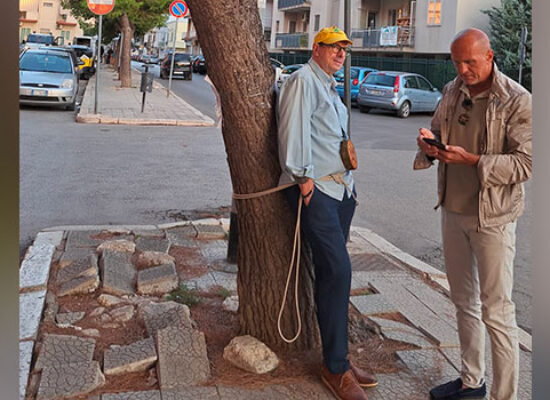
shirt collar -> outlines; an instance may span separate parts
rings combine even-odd
[[[314,58],[310,58],[308,62],[312,70],[321,82],[326,85],[334,87],[336,83],[333,77],[327,74],[313,59]]]

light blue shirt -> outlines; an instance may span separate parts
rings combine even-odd
[[[282,170],[279,185],[292,182],[304,177],[313,178],[316,189],[339,201],[344,198],[345,186],[332,181],[320,181],[317,179],[331,174],[344,173],[344,180],[349,188],[353,189],[353,180],[351,172],[346,170],[340,156],[340,144],[347,132],[348,113],[335,88],[336,83],[333,77],[324,72],[314,60],[310,59],[308,63],[291,75],[283,84],[278,99],[277,115],[278,121],[279,158]],[[352,194],[347,191],[348,197]]]

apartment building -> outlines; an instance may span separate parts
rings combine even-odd
[[[19,22],[20,42],[26,39],[29,33],[35,33],[52,34],[55,38],[60,37],[59,44],[64,45],[70,43],[75,36],[81,36],[83,32],[76,19],[69,10],[63,8],[61,4],[61,0],[20,0],[19,13]]]
[[[500,0],[351,0],[350,14],[351,18],[351,32],[347,32],[353,41],[353,51],[357,54],[383,56],[416,55],[424,57],[444,57],[449,54],[449,45],[456,33],[468,27],[488,29],[488,17],[480,11],[500,4]],[[269,48],[271,52],[290,53],[304,52],[311,49],[313,38],[318,31],[324,27],[333,25],[344,26],[344,0],[273,0],[272,34]]]

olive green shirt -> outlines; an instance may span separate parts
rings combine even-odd
[[[470,98],[469,91],[464,84],[453,113],[448,144],[462,147],[467,151],[474,154],[479,154],[486,136],[486,117],[487,105],[490,89]],[[447,210],[464,215],[477,215],[479,208],[479,198],[480,182],[476,166],[456,164],[448,164],[446,174],[446,188],[443,205]],[[471,104],[467,104],[469,99]]]

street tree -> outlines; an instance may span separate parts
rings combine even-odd
[[[274,109],[274,73],[264,41],[257,0],[187,0],[191,15],[208,68],[208,75],[217,89],[222,111],[222,131],[234,193],[241,194],[255,193],[277,186],[281,170],[278,159],[276,123]],[[300,270],[299,303],[301,308],[302,334],[292,345],[288,345],[278,336],[277,319],[292,251],[294,231],[296,219],[289,209],[281,192],[272,194],[249,200],[236,200],[238,219],[238,272],[239,318],[241,334],[249,334],[282,351],[311,349],[319,343],[313,294],[313,271],[310,253],[303,245]],[[293,337],[297,327],[292,286],[282,322],[282,329],[286,337]]]
[[[532,50],[532,0],[501,0],[501,7],[495,7],[481,11],[490,17],[490,30],[489,34],[496,61],[500,69],[512,78],[517,80],[519,74],[521,29],[526,26],[528,33],[526,43],[526,54],[522,80],[522,84],[529,90],[531,90]]]
[[[131,58],[131,41],[135,35],[142,35],[154,27],[161,26],[165,23],[169,5],[172,0],[116,0],[114,9],[108,14],[103,16],[104,28],[103,34],[106,40],[110,40],[118,33],[123,33],[123,39],[120,64],[120,78],[122,87],[131,87],[131,70],[130,66]],[[74,16],[85,21],[95,17],[88,8],[86,0],[62,0],[63,7],[71,10]]]

